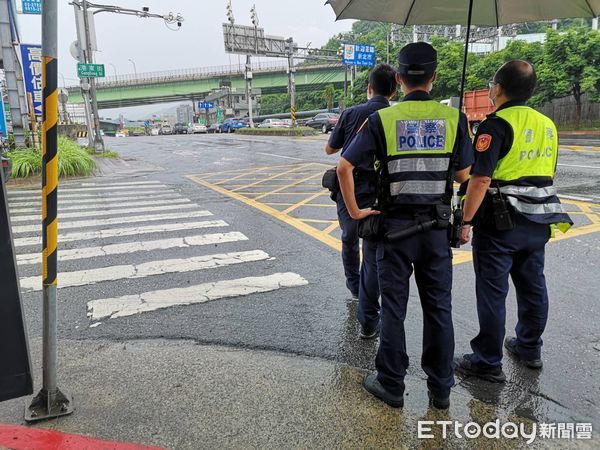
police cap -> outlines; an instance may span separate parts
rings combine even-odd
[[[425,42],[417,42],[408,44],[401,49],[398,57],[399,67],[398,71],[400,75],[413,75],[417,76],[426,75],[432,75],[435,71],[437,67],[437,52],[431,45]]]

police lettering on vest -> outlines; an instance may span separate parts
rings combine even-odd
[[[385,134],[387,149],[385,164],[390,182],[384,188],[392,203],[397,204],[413,204],[432,205],[444,203],[451,158],[458,133],[459,111],[430,100],[428,101],[405,101],[389,108],[383,109],[378,112]]]

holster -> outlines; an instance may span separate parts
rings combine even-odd
[[[326,170],[323,176],[322,181],[322,186],[327,189],[333,193],[340,192],[340,188],[337,173],[337,167],[333,167],[333,168]]]
[[[371,215],[366,218],[359,221],[358,229],[358,233],[359,237],[367,241],[371,242],[375,242],[383,240],[384,229],[383,225],[384,221],[384,216],[381,214],[378,215]]]
[[[487,190],[491,198],[492,209],[495,228],[498,231],[509,231],[514,229],[514,222],[512,210],[499,188],[492,188]]]

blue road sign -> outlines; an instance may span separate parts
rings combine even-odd
[[[6,116],[4,108],[4,104],[2,98],[2,93],[0,89],[0,142],[1,142],[8,137],[7,131]]]
[[[35,14],[40,15],[41,13],[42,0],[21,0],[22,9],[21,7],[21,9],[23,14]]]
[[[343,63],[347,65],[358,66],[364,66],[371,67],[375,65],[376,58],[375,57],[375,48],[373,45],[361,44],[356,44],[346,43],[344,46],[344,54]]]
[[[199,102],[198,104],[198,108],[201,109],[213,109],[214,107],[214,103],[212,102]]]
[[[41,45],[20,44],[23,67],[23,69],[26,92],[31,95],[31,96],[36,117],[42,117],[42,66]]]

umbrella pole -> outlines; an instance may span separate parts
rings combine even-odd
[[[467,25],[465,47],[462,74],[460,94],[459,105],[459,111],[463,111],[464,95],[468,55],[470,40],[470,35],[472,20],[473,0],[469,0],[468,18]]]

